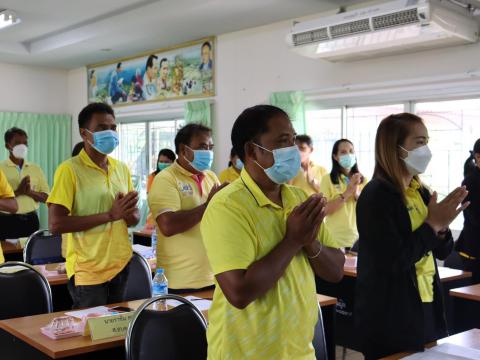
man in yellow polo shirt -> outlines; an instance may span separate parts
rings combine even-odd
[[[213,160],[213,146],[210,128],[197,124],[189,124],[180,129],[176,136],[175,141],[176,152],[178,156],[177,161],[156,176],[148,195],[148,201],[153,216],[156,220],[158,241],[157,246],[157,266],[165,269],[166,276],[169,281],[169,292],[174,293],[182,293],[206,288],[213,285],[213,275],[206,256],[199,225],[208,202],[217,191],[219,182],[215,174],[210,170]]]
[[[343,275],[344,256],[322,223],[326,200],[320,195],[307,196],[301,189],[285,184],[297,174],[300,166],[300,154],[294,142],[295,134],[287,114],[279,108],[268,105],[259,105],[247,109],[238,117],[233,127],[231,136],[233,145],[245,165],[239,181],[235,181],[217,194],[209,205],[202,220],[201,229],[207,255],[215,275],[217,285],[209,314],[208,343],[208,359],[311,359],[316,359],[312,343],[318,312],[314,274],[332,282],[339,282]]]
[[[301,157],[301,167],[298,173],[290,183],[290,184],[298,187],[305,191],[308,196],[320,192],[320,185],[322,178],[328,172],[325,168],[314,163],[311,159],[311,155],[313,151],[313,143],[311,138],[307,135],[298,135],[296,138],[296,144],[299,149]]]
[[[0,163],[0,168],[4,173],[9,183],[15,191],[15,194],[18,205],[18,210],[16,214],[0,213],[0,239],[12,238],[27,237],[39,229],[39,219],[37,213],[39,207],[39,203],[44,203],[48,197],[49,187],[45,176],[41,168],[36,164],[26,161],[28,146],[28,137],[26,132],[19,128],[13,127],[4,133],[5,146],[9,153],[9,158]]]
[[[18,205],[14,195],[14,191],[8,182],[3,172],[0,169],[0,210],[5,211],[10,213],[14,213],[18,210]],[[0,245],[0,264],[5,261],[2,249]]]
[[[80,133],[84,141],[84,148],[79,155],[66,161],[59,166],[56,172],[52,191],[47,201],[49,205],[49,223],[50,231],[55,234],[71,233],[68,242],[67,271],[70,279],[68,285],[74,308],[95,306],[123,301],[132,251],[128,236],[128,226],[135,226],[139,220],[139,213],[137,208],[138,194],[134,192],[129,171],[126,165],[108,156],[118,146],[118,137],[113,109],[104,103],[91,103],[79,113],[79,123]]]

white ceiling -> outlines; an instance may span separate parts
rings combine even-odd
[[[143,51],[166,47],[212,35],[218,35],[239,30],[335,9],[342,5],[346,5],[359,2],[351,0],[0,0],[0,9],[9,9],[15,11],[22,21],[19,25],[0,30],[0,62],[5,62],[36,65],[69,69],[118,57],[127,56]],[[100,50],[105,48],[113,49],[108,52]]]

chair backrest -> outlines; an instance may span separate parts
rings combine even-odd
[[[206,333],[207,323],[200,310],[192,303],[183,297],[175,295],[165,295],[146,300],[137,310],[129,326],[126,341],[126,360],[160,360],[164,359],[173,360],[186,360],[207,359],[207,344]],[[182,304],[166,311],[159,311],[147,309],[150,305],[166,300],[176,300]]]
[[[34,315],[38,314],[49,313],[53,311],[51,288],[46,278],[38,271],[30,265],[22,262],[13,262],[4,263],[0,265],[0,287],[1,291],[0,298],[0,320],[11,318]],[[15,272],[6,272],[9,271],[15,270]]]
[[[323,320],[322,311],[319,305],[318,314],[318,319],[317,323],[315,327],[313,342],[313,346],[315,350],[316,360],[327,360],[328,358],[327,350],[327,346],[325,338],[325,333],[323,324]]]
[[[38,230],[29,237],[24,248],[23,255],[24,262],[34,265],[40,265],[53,263],[66,262],[62,255],[61,246],[62,240],[61,235],[53,235],[47,230]]]
[[[128,278],[126,288],[124,301],[128,301],[151,298],[152,296],[152,271],[150,266],[147,260],[143,256],[138,253],[134,251],[131,259]]]

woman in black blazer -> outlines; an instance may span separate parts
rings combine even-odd
[[[480,139],[475,142],[473,150],[470,156],[465,163],[464,178],[462,185],[466,186],[469,193],[466,200],[471,203],[469,207],[464,210],[464,226],[456,245],[455,249],[459,252],[464,266],[464,270],[472,272],[472,283],[480,283],[480,166]]]
[[[421,118],[412,114],[404,113],[389,116],[382,121],[377,131],[375,149],[376,164],[372,181],[364,188],[357,205],[357,223],[359,234],[359,248],[354,316],[364,356],[368,359],[375,359],[403,351],[423,351],[424,344],[447,335],[441,286],[434,258],[443,259],[452,251],[453,243],[449,225],[468,203],[461,205],[468,192],[463,188],[458,188],[437,204],[437,193],[430,194],[417,175],[424,172],[432,156],[428,147],[428,132]]]

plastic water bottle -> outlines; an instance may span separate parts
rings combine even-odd
[[[152,285],[152,293],[154,297],[158,296],[167,295],[168,293],[168,281],[165,275],[164,270],[163,268],[157,268],[156,270],[156,274],[153,280]],[[156,302],[154,308],[157,309],[166,310],[166,303],[163,299],[162,301]]]
[[[156,227],[154,227],[154,228],[151,235],[151,243],[152,255],[155,259],[156,258],[157,244],[157,238]]]

